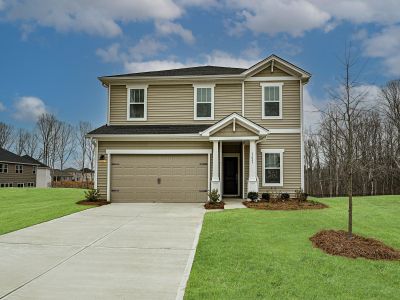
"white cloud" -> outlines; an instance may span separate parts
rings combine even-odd
[[[153,56],[166,49],[166,45],[165,45],[151,37],[144,37],[134,46],[129,49],[129,53],[133,59],[137,60],[141,60],[145,57],[149,57]]]
[[[0,112],[7,110],[6,109],[5,105],[1,102],[0,103]]]
[[[218,50],[216,50],[208,54],[202,54],[199,58],[195,60],[179,61],[175,59],[156,60],[138,61],[127,61],[124,63],[124,67],[127,72],[139,72],[170,69],[179,68],[189,67],[201,65],[211,65],[231,67],[240,67],[247,68],[256,63],[260,59],[250,59],[244,58],[240,56],[236,57],[226,52]]]
[[[101,58],[103,62],[119,62],[121,59],[120,49],[120,45],[117,43],[113,43],[115,44],[112,44],[108,47],[104,49],[100,48],[96,50],[96,54]]]
[[[157,70],[173,69],[178,68],[182,68],[192,66],[192,64],[187,64],[172,60],[151,60],[149,61],[138,61],[126,62],[124,63],[124,67],[127,72],[141,72]]]
[[[25,96],[20,98],[19,98],[15,104],[15,108],[16,110],[13,116],[14,116],[15,119],[23,121],[37,121],[38,118],[43,114],[47,112],[47,108],[43,101],[39,98],[30,96]]]
[[[381,72],[396,76],[400,76],[400,26],[392,26],[385,28],[377,34],[365,39],[364,44],[364,54],[367,56],[377,58],[382,58],[384,65],[387,68]]]
[[[50,27],[62,32],[73,31],[80,31],[92,34],[111,37],[121,34],[122,30],[119,23],[124,22],[126,23],[131,22],[153,20],[173,20],[182,15],[183,9],[176,4],[173,0],[154,0],[150,1],[132,0],[115,1],[101,0],[94,1],[90,0],[60,0],[56,1],[50,0],[23,0],[17,1],[11,0],[7,0],[7,5],[5,11],[5,16],[9,21],[13,21],[17,20],[30,23],[41,26]]]
[[[170,35],[174,34],[180,36],[184,42],[188,44],[192,44],[195,42],[195,38],[190,30],[184,28],[179,24],[168,21],[158,21],[154,24],[156,25],[156,30],[159,34],[164,35]]]
[[[287,33],[293,36],[301,36],[307,31],[315,29],[322,29],[326,32],[333,30],[340,22],[346,21],[358,24],[376,23],[382,25],[397,24],[400,20],[400,1],[352,0],[337,0],[335,1],[327,0],[225,0],[226,9],[234,10],[237,15],[236,20],[231,24],[229,24],[228,31],[232,34],[242,33],[244,30],[248,29],[256,33],[266,33],[272,35],[279,33]]]

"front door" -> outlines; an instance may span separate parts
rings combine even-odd
[[[223,194],[226,195],[238,195],[239,188],[239,184],[238,179],[239,179],[238,172],[238,164],[239,158],[237,157],[224,157],[223,160]]]

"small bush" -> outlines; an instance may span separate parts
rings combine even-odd
[[[256,192],[249,192],[247,196],[251,201],[256,202],[258,199],[258,193]]]
[[[85,191],[85,199],[88,201],[97,201],[99,198],[99,190],[97,189],[89,189],[91,190]]]
[[[267,203],[270,199],[270,194],[268,193],[262,193],[262,199],[266,201]]]
[[[305,201],[307,201],[308,195],[308,193],[304,193],[304,192],[300,194],[300,198],[299,199],[304,202]]]
[[[213,203],[220,202],[220,194],[219,194],[217,189],[215,189],[211,190],[208,194],[209,200],[209,202]]]
[[[284,200],[288,200],[290,197],[289,193],[282,193],[280,196],[281,199]]]

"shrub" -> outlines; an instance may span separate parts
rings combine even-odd
[[[262,199],[266,201],[267,203],[270,199],[270,194],[268,193],[262,193]]]
[[[88,201],[97,201],[99,198],[99,190],[97,189],[92,189],[85,191],[85,199]]]
[[[282,200],[288,200],[290,197],[289,193],[282,193],[280,196]]]
[[[308,195],[309,194],[304,192],[300,194],[300,201],[307,201]]]
[[[247,196],[251,201],[256,202],[258,199],[258,193],[256,192],[249,192]]]
[[[220,194],[219,194],[217,189],[215,189],[211,190],[208,194],[209,200],[209,202],[213,203],[220,202]]]

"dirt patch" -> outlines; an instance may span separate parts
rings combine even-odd
[[[321,209],[329,207],[322,203],[317,202],[313,201],[299,201],[296,199],[289,199],[291,200],[279,201],[268,201],[270,202],[262,201],[256,202],[244,201],[242,202],[246,207],[251,208],[269,210],[293,210],[316,209]]]
[[[80,205],[99,206],[111,204],[109,202],[105,200],[90,201],[84,200],[82,200],[75,203]]]
[[[386,245],[382,242],[371,238],[367,238],[353,234],[353,239],[347,239],[347,232],[342,230],[338,231],[332,230],[322,230],[310,238],[314,247],[322,249],[324,252],[332,255],[343,256],[351,258],[363,258],[375,260],[400,260],[400,251]]]
[[[204,208],[207,209],[224,209],[224,207],[225,203],[223,202],[208,202],[204,204]]]

